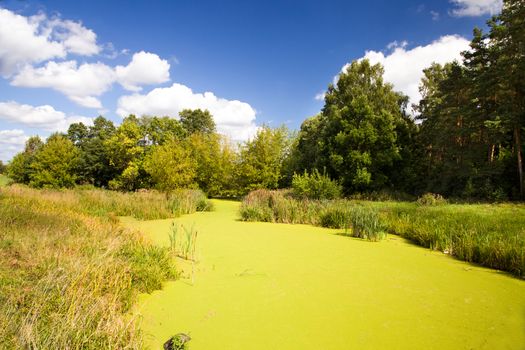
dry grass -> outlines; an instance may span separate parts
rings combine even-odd
[[[162,281],[176,276],[170,249],[152,246],[137,233],[123,230],[118,224],[112,213],[119,214],[122,209],[111,204],[109,193],[99,194],[93,192],[65,191],[38,191],[19,186],[0,188],[0,348],[49,349],[138,349],[142,347],[141,335],[137,328],[137,321],[127,314],[137,293],[142,291],[149,292],[161,286]],[[143,218],[148,215],[151,206],[155,207],[155,202],[144,201]],[[127,213],[131,215],[140,213],[136,202]],[[97,203],[99,217],[93,217],[93,201]]]

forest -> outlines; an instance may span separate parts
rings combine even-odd
[[[35,135],[29,139],[24,150],[8,162],[6,174],[15,181],[36,187],[57,188],[85,184],[117,190],[130,191],[146,188],[154,188],[164,191],[180,188],[197,187],[212,197],[239,197],[254,189],[272,189],[289,187],[294,174],[321,172],[341,184],[345,196],[378,192],[416,196],[429,192],[457,199],[497,201],[524,199],[523,163],[523,133],[525,121],[525,96],[524,11],[522,2],[509,2],[501,14],[488,22],[488,33],[475,28],[469,51],[462,53],[463,59],[443,65],[434,64],[426,69],[420,85],[421,101],[409,107],[407,98],[383,80],[383,68],[379,65],[372,65],[366,60],[352,62],[327,89],[324,106],[319,114],[305,120],[297,133],[282,127],[261,126],[253,139],[243,143],[235,143],[216,132],[213,116],[206,110],[184,110],[177,116],[127,116],[118,127],[100,115],[91,127],[80,123],[72,124],[66,134],[52,134],[45,142]]]

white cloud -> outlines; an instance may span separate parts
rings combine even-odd
[[[468,16],[473,17],[485,15],[493,15],[497,14],[501,11],[503,4],[503,0],[450,0],[450,2],[456,6],[451,12],[452,15],[459,17],[464,17]]]
[[[323,91],[315,95],[314,99],[318,101],[324,101],[326,93],[327,92]]]
[[[101,47],[96,44],[96,34],[91,30],[84,27],[81,23],[68,20],[63,20],[55,18],[47,23],[52,30],[52,36],[64,45],[65,48],[68,52],[80,55],[89,56],[97,54],[101,51]]]
[[[23,68],[11,81],[11,85],[20,87],[43,88],[51,88],[64,94],[71,100],[84,107],[98,109],[104,108],[98,97],[110,89],[113,84],[117,81],[125,88],[132,91],[141,91],[140,85],[161,83],[169,80],[169,63],[165,60],[160,59],[158,55],[141,51],[133,55],[131,62],[126,66],[118,66],[114,69],[102,63],[85,63],[79,66],[74,60],[60,62],[50,61],[43,66],[38,68],[28,65]]]
[[[130,63],[126,66],[117,66],[115,70],[119,83],[126,89],[132,91],[140,91],[142,88],[138,85],[151,84],[159,84],[169,81],[170,77],[169,71],[170,65],[167,61],[162,59],[155,54],[142,51],[134,54]]]
[[[257,127],[255,123],[256,111],[247,103],[236,100],[229,100],[217,97],[211,92],[206,92],[203,94],[195,93],[189,88],[180,84],[175,83],[170,87],[154,89],[146,94],[137,94],[122,96],[118,101],[118,107],[117,114],[124,116],[131,114],[142,115],[151,115],[176,117],[181,110],[186,109],[208,109],[213,116],[216,123],[218,131],[229,136],[234,140],[246,140],[253,136],[257,131]]]
[[[379,51],[367,51],[365,56],[360,59],[369,59],[372,64],[381,63],[385,70],[384,79],[394,85],[395,90],[400,91],[409,96],[411,103],[418,103],[421,98],[418,88],[423,74],[423,69],[427,68],[434,62],[442,64],[461,58],[461,52],[469,49],[469,41],[461,36],[453,35],[447,35],[425,46],[418,46],[408,50],[404,44],[390,46],[391,52],[387,54]],[[342,71],[346,70],[348,64],[343,67]]]
[[[51,88],[64,94],[73,101],[84,107],[101,109],[102,105],[97,96],[99,96],[108,90],[115,80],[115,73],[111,68],[101,63],[97,63],[83,64],[77,67],[77,61],[56,62],[50,61],[45,66],[38,68],[27,66],[18,74],[12,79],[11,85],[22,87],[43,88],[41,87]]]
[[[26,17],[5,9],[0,8],[0,75],[8,77],[15,73],[22,67],[28,64],[38,63],[55,58],[64,58],[69,52],[81,55],[92,55],[98,53],[100,49],[96,42],[96,33],[84,27],[80,23],[58,18],[50,19],[44,14]]]
[[[79,116],[66,116],[65,113],[55,110],[51,105],[33,106],[12,101],[0,102],[0,120],[4,120],[11,123],[21,124],[32,128],[43,129],[49,131],[66,131],[71,123],[82,122],[88,125],[92,124],[92,118],[90,118]]]
[[[0,160],[5,161],[10,160],[15,154],[23,150],[25,143],[28,138],[25,134],[23,130],[17,129],[11,130],[0,130]]]

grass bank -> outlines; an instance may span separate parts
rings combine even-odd
[[[473,262],[489,267],[507,271],[519,277],[525,277],[525,204],[445,204],[430,206],[420,205],[413,202],[396,202],[392,201],[378,202],[351,200],[317,201],[313,200],[296,200],[286,192],[259,190],[251,193],[243,200],[240,211],[242,220],[287,223],[302,223],[348,230],[352,230],[352,219],[356,212],[366,211],[378,214],[381,226],[388,232],[399,235],[425,247],[444,252],[464,261]]]
[[[127,194],[98,190],[68,190],[64,191],[36,190],[14,185],[0,188],[0,348],[53,349],[141,349],[143,340],[136,321],[128,313],[139,292],[150,292],[161,287],[162,282],[176,277],[172,253],[169,248],[152,245],[138,232],[120,227],[116,215],[128,215],[141,219],[173,216],[175,210],[193,211],[197,209],[196,196],[186,193],[177,199],[153,192]]]

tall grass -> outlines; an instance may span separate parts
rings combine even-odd
[[[79,187],[74,189],[52,190],[42,190],[38,192],[40,198],[53,203],[67,203],[69,207],[86,214],[97,216],[132,216],[141,220],[147,220],[164,219],[200,211],[206,211],[213,210],[213,206],[201,190],[179,190],[166,194],[155,191],[121,192],[98,189],[91,187]],[[20,194],[31,192],[28,188],[21,186],[12,186],[11,191]]]
[[[169,249],[156,247],[145,241],[139,233],[122,229],[113,215],[123,215],[122,208],[128,208],[128,213],[146,217],[151,212],[149,208],[140,209],[136,203],[128,207],[119,201],[115,204],[107,198],[113,195],[121,199],[120,195],[114,194],[74,191],[40,191],[18,186],[11,186],[0,189],[0,348],[49,349],[141,349],[142,339],[135,320],[128,312],[138,292],[149,292],[159,288],[164,280],[177,277]],[[143,206],[157,206],[156,202],[142,201]]]
[[[302,223],[344,229],[346,233],[351,230],[352,235],[373,240],[378,240],[384,237],[384,232],[400,235],[422,246],[447,253],[459,259],[510,272],[519,277],[525,277],[525,204],[448,204],[442,199],[421,202],[401,202],[389,201],[379,202],[352,200],[317,201],[307,200],[298,200],[288,195],[286,191],[272,191],[260,190],[249,193],[241,205],[240,214],[242,220],[290,223]]]

